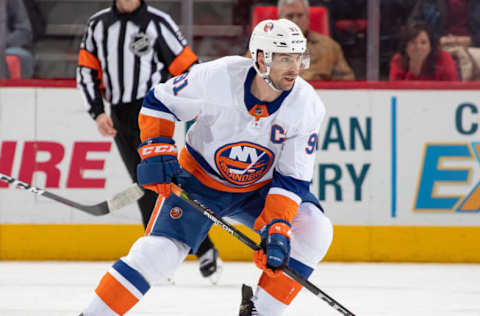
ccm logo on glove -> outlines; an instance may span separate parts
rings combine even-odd
[[[140,151],[140,154],[143,160],[144,159],[149,158],[153,156],[157,156],[158,154],[167,155],[172,155],[176,156],[177,154],[177,149],[175,145],[171,144],[150,144],[152,145],[147,145],[142,147]]]

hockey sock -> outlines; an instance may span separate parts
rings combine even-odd
[[[118,260],[106,274],[104,275],[95,291],[99,298],[114,312],[119,315],[123,315],[137,303],[149,289],[150,285],[141,274],[121,260]]]
[[[275,278],[270,277],[265,273],[263,273],[260,279],[256,295],[254,301],[255,306],[260,315],[264,315],[275,316],[280,315],[293,300],[302,288],[300,284],[286,275],[282,274]],[[292,258],[290,258],[289,266],[301,275],[307,279],[313,271],[312,268]]]

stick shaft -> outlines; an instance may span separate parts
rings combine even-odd
[[[190,199],[187,193],[178,186],[172,183],[172,192],[177,196],[181,198],[193,207],[236,238],[253,250],[256,251],[261,249],[261,247],[248,237],[227,222],[222,218],[212,211],[197,201]],[[333,308],[345,316],[356,316],[342,305],[302,276],[297,273],[288,266],[284,266],[283,271],[291,278],[299,283],[308,290],[331,306]]]

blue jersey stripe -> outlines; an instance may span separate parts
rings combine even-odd
[[[274,170],[272,183],[271,187],[276,187],[284,189],[294,193],[298,195],[303,201],[309,192],[309,188],[310,182],[306,181],[299,180],[289,176],[285,176]]]
[[[244,83],[244,101],[248,111],[254,106],[264,104],[267,108],[269,115],[275,113],[280,107],[283,101],[290,93],[293,89],[287,91],[283,91],[281,95],[276,99],[272,102],[268,103],[269,102],[262,101],[255,97],[250,91],[251,86],[256,73],[255,68],[251,67],[247,75],[247,77]]]
[[[172,112],[159,100],[155,97],[154,93],[154,89],[151,89],[147,94],[144,99],[142,106],[146,108],[147,108],[163,112],[168,113],[174,116],[177,121],[181,120]]]
[[[124,262],[122,260],[118,260],[113,266],[113,268],[139,290],[143,295],[149,290],[150,286],[148,282],[146,280],[141,274],[134,269],[129,266]]]

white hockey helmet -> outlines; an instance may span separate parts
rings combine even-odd
[[[262,21],[256,25],[252,33],[249,44],[249,48],[254,66],[257,72],[264,77],[269,75],[270,70],[270,66],[273,57],[273,53],[294,53],[305,54],[307,41],[299,27],[292,21],[285,19],[280,19],[278,20],[266,20]],[[267,69],[267,73],[261,73],[257,64],[257,54],[260,49],[263,53]],[[308,65],[304,64],[302,68],[308,68]]]

